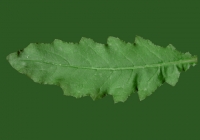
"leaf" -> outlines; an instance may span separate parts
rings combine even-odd
[[[40,44],[31,43],[23,50],[8,55],[7,58],[12,67],[21,73],[25,74],[38,83],[54,85],[59,85],[63,90],[65,95],[79,98],[85,96],[91,96],[94,100],[105,96],[106,95],[112,95],[115,103],[125,101],[131,93],[138,92],[139,98],[141,100],[152,94],[155,90],[165,82],[173,86],[177,83],[181,71],[187,71],[191,65],[194,66],[197,62],[197,56],[193,56],[189,53],[179,53],[171,44],[164,48],[153,44],[151,41],[143,39],[142,37],[136,36],[134,44],[126,43],[119,39],[114,37],[109,37],[106,45],[94,42],[92,39],[85,38],[81,38],[79,44],[69,43],[56,39],[51,44],[39,43]]]

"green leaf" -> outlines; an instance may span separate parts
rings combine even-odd
[[[187,71],[191,65],[194,66],[197,62],[197,56],[193,56],[189,53],[179,53],[171,44],[164,48],[153,44],[151,41],[143,39],[142,37],[136,36],[134,43],[126,43],[119,39],[114,37],[109,37],[106,45],[94,42],[92,39],[82,38],[79,43],[69,43],[56,39],[51,44],[39,43],[40,44],[33,43],[29,44],[25,49],[8,55],[7,58],[12,67],[21,73],[25,74],[31,78],[35,82],[44,84],[57,85],[63,89],[65,95],[79,98],[85,96],[90,96],[94,99],[101,98],[107,95],[112,95],[115,103],[125,101],[131,93],[138,92],[139,98],[141,100],[152,94],[155,90],[165,82],[173,86],[177,83],[181,71]]]

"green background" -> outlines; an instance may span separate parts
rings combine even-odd
[[[43,85],[35,83],[28,77],[19,73],[9,65],[6,59],[6,55],[24,48],[30,43],[40,42],[45,43],[50,43],[55,39],[60,39],[69,42],[78,42],[83,37],[91,38],[95,41],[101,43],[106,43],[108,36],[115,36],[127,42],[134,42],[135,36],[138,35],[150,40],[154,43],[164,47],[171,43],[181,52],[189,52],[194,55],[200,56],[200,16],[199,0],[187,1],[189,0],[148,0],[144,1],[140,0],[101,0],[97,1],[87,0],[44,1],[40,0],[28,1],[19,0],[15,1],[1,0],[0,9],[0,59],[1,63],[0,120],[0,140],[42,140],[46,139],[51,140],[61,139],[80,140],[85,139],[90,140],[102,140],[106,139],[125,140],[179,140],[200,140],[200,111],[199,72],[200,68],[198,63],[195,67],[191,67],[187,72],[182,72],[179,81],[175,87],[170,86],[166,83],[155,91],[151,96],[147,97],[144,101],[139,101],[138,94],[132,94],[126,102],[114,104],[112,97],[108,96],[102,99],[94,101],[89,97],[78,99],[72,97],[64,96],[62,90],[57,86]]]

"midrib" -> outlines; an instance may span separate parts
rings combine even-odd
[[[112,70],[112,71],[123,70],[131,70],[136,69],[149,68],[158,67],[172,65],[182,64],[191,63],[196,63],[197,61],[197,57],[194,57],[194,58],[186,60],[182,60],[169,62],[165,62],[157,64],[153,64],[140,66],[124,67],[114,68],[115,67],[106,68],[90,67],[83,67],[68,65],[60,64],[49,62],[38,60],[32,60],[24,59],[21,61],[32,61],[40,63],[44,63],[52,65],[54,65],[62,67],[69,67],[79,69],[84,69],[99,70],[109,70],[107,71]]]

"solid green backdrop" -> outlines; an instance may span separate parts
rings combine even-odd
[[[108,36],[118,37],[124,41],[133,43],[136,35],[142,36],[143,38],[151,40],[155,44],[165,47],[169,44],[173,44],[179,52],[189,52],[193,55],[200,56],[200,41],[199,37],[200,33],[200,3],[196,0],[190,1],[182,0],[168,0],[164,1],[156,0],[148,0],[144,1],[134,0],[109,0],[101,0],[97,1],[87,0],[70,0],[61,1],[51,0],[47,1],[41,0],[28,1],[22,0],[15,1],[1,0],[0,9],[0,41],[1,49],[0,53],[1,69],[0,114],[0,140],[59,140],[63,139],[76,140],[80,140],[85,139],[90,140],[109,140],[113,139],[118,140],[180,140],[200,140],[200,113],[199,109],[200,105],[199,82],[199,64],[191,68],[186,72],[182,72],[178,82],[175,87],[170,86],[166,83],[157,89],[153,94],[140,102],[137,94],[132,94],[126,102],[114,104],[112,97],[108,96],[102,99],[94,101],[89,97],[78,99],[72,97],[64,96],[62,90],[58,86],[46,85],[35,83],[28,77],[19,73],[9,65],[6,59],[6,55],[24,48],[30,43],[40,42],[43,43],[50,43],[55,39],[60,39],[69,42],[78,42],[83,37],[91,38],[95,41],[101,43],[106,43]]]

